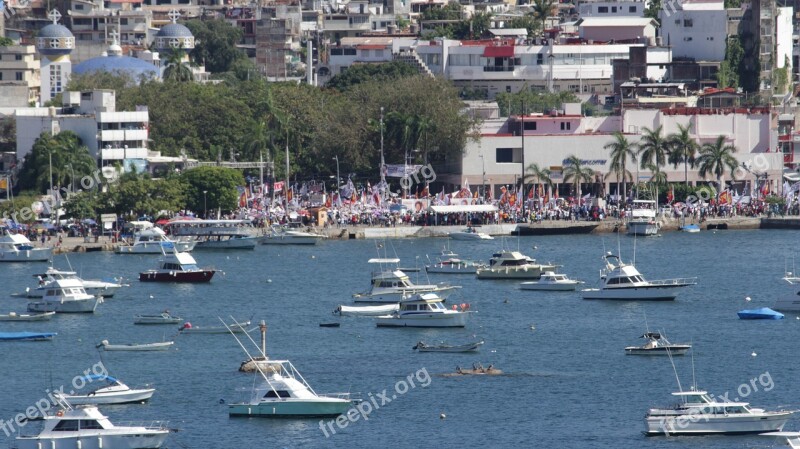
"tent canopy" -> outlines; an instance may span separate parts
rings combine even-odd
[[[438,213],[474,213],[495,212],[499,209],[493,205],[438,205],[434,206],[430,206],[428,210]]]

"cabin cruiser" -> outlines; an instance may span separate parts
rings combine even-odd
[[[535,260],[516,251],[503,250],[492,255],[488,267],[484,268],[479,268],[476,273],[478,279],[529,279],[538,280],[541,276],[543,272],[555,270],[556,266],[549,264],[539,264]]]
[[[368,292],[358,293],[353,295],[355,302],[399,303],[404,297],[415,294],[431,292],[437,294],[441,297],[446,299],[450,294],[460,287],[442,283],[438,284],[414,284],[404,272],[398,269],[373,271],[372,276],[371,288]],[[378,263],[382,264],[391,263],[398,263],[400,259],[370,259],[368,263]]]
[[[519,289],[526,290],[551,291],[572,291],[576,290],[577,286],[582,283],[581,281],[569,279],[566,274],[557,274],[552,271],[547,271],[543,273],[538,281],[522,282]]]
[[[55,399],[66,399],[71,405],[106,404],[116,404],[143,403],[150,399],[154,393],[156,389],[150,388],[133,389],[117,379],[107,375],[99,375],[93,374],[82,377],[88,387],[95,382],[101,383],[85,394],[66,394],[59,392],[54,393]]]
[[[179,282],[196,283],[209,282],[215,274],[216,270],[212,269],[199,268],[194,258],[188,253],[182,252],[178,252],[171,242],[166,242],[163,249],[172,249],[171,253],[163,252],[163,257],[158,260],[158,268],[140,273],[139,281],[144,282]]]
[[[471,312],[467,310],[469,306],[465,304],[461,306],[461,311],[455,304],[451,310],[443,306],[443,299],[434,293],[421,293],[400,301],[399,310],[389,315],[376,317],[378,327],[423,327],[427,328],[452,327],[465,327],[467,317]]]
[[[33,275],[38,279],[39,285],[35,289],[26,288],[26,296],[29,298],[42,298],[48,287],[54,280],[61,279],[75,279],[81,283],[87,294],[96,296],[99,295],[105,298],[113,297],[116,291],[125,285],[119,283],[94,280],[87,280],[79,278],[76,272],[72,271],[64,271],[58,270],[53,267],[49,267],[44,273]]]
[[[631,264],[624,264],[619,257],[609,252],[604,258],[606,268],[601,271],[600,280],[602,284],[601,288],[582,289],[582,299],[613,300],[674,300],[677,296],[679,288],[696,284],[696,278],[681,278],[647,281],[639,271]]]
[[[326,236],[319,234],[291,229],[284,227],[273,226],[270,233],[260,238],[260,244],[279,245],[314,245],[326,237]]]
[[[787,312],[800,312],[800,278],[795,276],[791,273],[788,273],[782,280],[788,284],[787,290],[791,292],[786,294],[778,299],[772,309]]]
[[[455,240],[493,240],[493,237],[485,233],[479,232],[473,227],[469,225],[465,230],[456,232],[450,232],[449,237]]]
[[[748,403],[738,402],[718,401],[705,391],[690,390],[671,393],[679,399],[679,403],[670,408],[654,408],[649,410],[645,418],[646,429],[645,434],[649,436],[662,435],[691,435],[760,433],[780,431],[795,412],[791,411],[767,411],[763,409],[751,407]]]
[[[74,408],[65,401],[59,400],[60,409],[54,414],[43,416],[44,424],[43,430],[36,435],[30,436],[18,436],[13,446],[18,449],[73,449],[77,448],[90,449],[112,448],[116,449],[161,448],[170,431],[163,425],[152,426],[159,423],[155,422],[147,426],[116,426],[94,406],[82,406]]]
[[[81,313],[93,313],[98,305],[102,302],[102,297],[97,297],[87,294],[80,281],[73,279],[56,279],[51,282],[41,299],[28,302],[27,310],[31,312]]]
[[[170,314],[169,310],[165,310],[165,311],[157,315],[145,315],[143,314],[134,316],[134,324],[143,325],[177,324],[183,322],[183,318],[176,316]]]
[[[182,240],[174,241],[167,237],[163,230],[154,227],[136,233],[133,244],[118,246],[115,251],[118,254],[161,254],[161,243],[172,243],[179,252],[188,252],[193,250],[196,244],[195,240]]]
[[[190,238],[196,241],[195,249],[254,249],[258,239],[251,234],[255,232],[251,220],[208,220],[180,218],[172,220],[164,226],[172,236],[182,238]]]
[[[654,332],[647,332],[640,337],[648,341],[642,346],[629,346],[625,348],[625,354],[630,355],[683,355],[691,349],[691,345],[687,344],[672,344],[665,336],[660,333]]]
[[[657,235],[660,229],[660,225],[656,218],[656,201],[652,200],[640,200],[638,199],[633,201],[630,217],[626,225],[627,235],[648,236]]]
[[[425,265],[426,272],[430,273],[447,274],[475,274],[479,268],[485,268],[487,265],[483,263],[458,258],[459,255],[445,248],[442,252],[438,262],[427,265]]]
[[[46,261],[50,259],[52,255],[52,248],[40,248],[34,247],[32,242],[22,234],[15,234],[10,232],[6,229],[4,229],[2,237],[0,237],[0,262],[21,262]]]

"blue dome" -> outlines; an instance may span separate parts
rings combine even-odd
[[[162,37],[166,38],[177,37],[182,38],[189,37],[189,38],[193,37],[192,33],[186,26],[176,23],[171,23],[162,27],[157,34],[156,37]]]
[[[136,81],[142,76],[153,78],[159,78],[159,71],[157,67],[143,60],[127,56],[102,56],[89,59],[78,64],[72,68],[72,72],[76,74],[83,74],[95,72],[123,72],[129,75]]]
[[[60,24],[48,24],[39,31],[37,37],[40,38],[69,38],[74,37],[70,30],[66,27]]]
[[[38,50],[42,55],[53,56],[67,55],[73,50],[75,42],[74,36],[69,29],[62,25],[58,24],[49,24],[40,29],[36,38],[36,46]]]

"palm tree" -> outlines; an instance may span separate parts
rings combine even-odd
[[[588,183],[593,181],[595,172],[591,168],[583,166],[581,159],[574,155],[572,155],[565,161],[563,170],[565,183],[572,181],[574,190],[577,194],[577,198],[578,204],[580,204],[581,194],[581,183],[584,182]]]
[[[186,52],[181,48],[175,48],[169,52],[166,62],[166,68],[163,75],[164,81],[183,82],[194,81],[194,75],[191,68],[191,63],[185,61]]]
[[[725,136],[721,135],[712,143],[706,143],[700,148],[698,157],[696,163],[699,168],[699,176],[704,177],[708,174],[712,174],[716,177],[720,193],[722,190],[724,177],[726,169],[731,173],[731,177],[735,180],[735,171],[738,166],[737,159],[732,155],[738,151],[734,145],[725,143]]]
[[[691,166],[694,168],[698,146],[695,140],[689,134],[691,128],[691,124],[685,126],[678,124],[679,131],[668,136],[667,140],[670,147],[670,161],[676,169],[678,163],[683,162],[685,170],[685,184],[688,188],[688,167]]]
[[[551,15],[553,10],[556,6],[557,2],[556,0],[534,0],[531,9],[534,16],[541,21],[541,30],[544,34],[546,19]]]
[[[541,168],[537,163],[532,163],[525,169],[526,173],[530,173],[525,175],[523,181],[523,186],[526,181],[532,179],[535,181],[534,184],[539,184],[546,185],[551,188],[553,184],[551,177],[551,170],[547,168]],[[523,191],[524,194],[524,188]]]
[[[645,170],[648,166],[655,167],[655,171],[660,171],[663,166],[667,164],[667,160],[669,155],[670,147],[667,140],[662,135],[662,130],[663,126],[658,126],[656,129],[652,130],[647,127],[643,128],[643,134],[638,144],[640,160],[640,167]]]
[[[652,175],[649,182],[657,186],[667,186],[667,176],[665,172],[658,170],[658,167],[651,164],[645,167],[647,169],[651,171]]]
[[[627,169],[627,163],[629,159],[634,163],[637,161],[634,147],[621,132],[614,132],[614,141],[605,145],[604,149],[610,150],[611,163],[610,164],[610,171],[607,176],[615,174],[618,187],[619,188],[620,177],[622,180],[622,201],[627,201],[626,188],[626,180],[632,180],[632,175]],[[617,193],[619,196],[619,189]]]

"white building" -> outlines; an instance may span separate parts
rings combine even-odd
[[[66,88],[71,72],[72,64],[70,58],[70,53],[75,47],[75,39],[71,32],[65,26],[58,24],[61,14],[54,8],[48,15],[53,22],[38,31],[36,39],[36,47],[42,56],[41,63],[41,81],[40,104],[45,104]]]
[[[792,16],[793,18],[793,7],[777,7],[777,17],[775,18],[776,26],[776,41],[775,64],[776,68],[787,68],[788,81],[787,88],[791,89],[792,81],[793,38],[794,30]],[[785,92],[774,92],[777,94],[784,94]]]
[[[35,58],[35,47],[31,45],[13,45],[0,48],[0,108],[15,107],[26,107],[39,101],[41,84],[40,71],[40,61]]]
[[[657,24],[653,19],[642,17],[591,17],[579,19],[575,24],[578,28],[580,37],[586,41],[609,42],[609,43],[626,41],[627,42],[654,42]]]
[[[15,114],[17,126],[17,157],[20,161],[29,153],[36,139],[44,132],[55,134],[67,130],[75,132],[101,167],[121,162],[127,167],[127,161],[139,159],[144,161],[149,156],[147,145],[149,130],[149,114],[145,106],[136,111],[116,111],[114,90],[96,90],[83,92],[65,92],[63,96],[63,107],[59,109],[52,107],[19,109]]]
[[[643,17],[647,5],[645,1],[627,0],[584,0],[579,2],[578,7],[578,13],[581,18],[592,17],[623,17],[627,16],[636,17]]]
[[[660,14],[662,43],[672,46],[673,58],[691,58],[697,61],[723,61],[725,56],[727,32],[727,14],[722,0],[686,0],[665,2]]]

